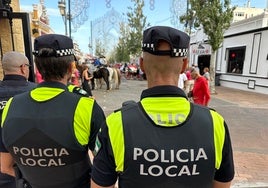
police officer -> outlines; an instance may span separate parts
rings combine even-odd
[[[0,123],[1,121],[1,117],[3,109],[5,105],[9,98],[13,97],[14,95],[22,93],[31,90],[36,87],[36,84],[32,82],[27,81],[29,76],[29,66],[30,66],[28,58],[24,55],[18,52],[14,51],[6,52],[3,56],[2,63],[2,67],[4,72],[4,76],[3,81],[0,81]],[[3,188],[15,188],[15,181],[14,177],[7,174],[4,174],[0,172],[0,187]],[[0,139],[0,157],[1,155],[5,155],[7,154],[2,142],[2,139]],[[1,133],[1,128],[0,130],[0,135]]]
[[[15,96],[9,100],[3,112],[2,121],[2,138],[5,146],[11,156],[0,159],[6,161],[2,166],[3,172],[14,176],[14,170],[11,168],[14,160],[18,167],[18,187],[47,188],[54,188],[58,187],[71,188],[86,188],[90,187],[90,176],[91,166],[88,153],[88,149],[93,150],[96,136],[101,124],[105,118],[103,111],[94,99],[75,94],[68,91],[67,85],[72,73],[72,63],[74,60],[73,40],[63,35],[49,34],[35,38],[34,46],[35,63],[45,82],[40,83],[37,88],[29,92]]]
[[[211,187],[218,188],[225,188],[229,187],[234,176],[234,169],[231,142],[227,127],[222,116],[209,108],[190,103],[182,90],[177,87],[178,83],[178,71],[183,72],[187,64],[182,61],[187,56],[190,36],[176,29],[163,26],[155,26],[144,31],[143,38],[143,56],[140,60],[140,66],[147,76],[148,88],[142,92],[140,102],[130,102],[124,103],[121,109],[109,115],[106,120],[106,125],[99,134],[96,140],[95,156],[93,164],[91,188],[113,187],[119,177],[119,187],[124,188],[141,188],[145,187],[162,188],[207,188]]]

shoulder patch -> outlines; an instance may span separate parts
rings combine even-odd
[[[80,95],[84,96],[89,97],[89,95],[86,91],[79,87],[75,87],[72,92],[77,94]]]
[[[96,138],[94,152],[93,150],[93,154],[95,157],[98,153],[101,147],[102,146],[100,141],[98,137],[98,135]]]

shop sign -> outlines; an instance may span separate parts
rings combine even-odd
[[[210,55],[211,53],[211,46],[207,44],[201,44],[197,45],[192,45],[192,53],[198,55]]]

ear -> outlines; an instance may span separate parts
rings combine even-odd
[[[140,66],[140,70],[141,68],[142,72],[144,72],[144,68],[143,59],[141,56],[139,60]]]
[[[25,66],[24,64],[20,66],[20,72],[24,75],[26,72],[26,67],[27,69],[26,64]]]
[[[182,70],[181,68],[181,73],[183,73],[186,69],[188,65],[188,60],[189,59],[185,58],[183,60]]]

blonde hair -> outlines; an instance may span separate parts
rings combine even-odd
[[[74,60],[71,64],[72,64],[72,69],[76,69],[76,64]]]

